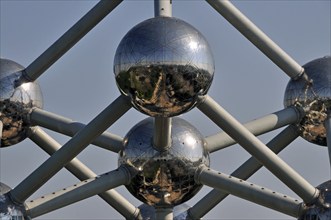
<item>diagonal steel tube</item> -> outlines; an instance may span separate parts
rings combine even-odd
[[[304,202],[310,204],[316,201],[319,195],[319,190],[317,189],[309,183],[288,165],[256,137],[220,106],[210,97],[207,96],[201,99],[201,104],[197,107],[216,124],[232,137],[234,139],[247,151],[261,163],[279,179],[304,200]]]
[[[130,102],[125,96],[121,95],[87,125],[81,130],[60,149],[55,153],[18,185],[11,191],[11,197],[15,202],[22,203],[45,183],[69,162],[75,157],[83,150],[98,136],[102,133],[131,108]]]
[[[138,217],[139,211],[138,209],[118,193],[114,190],[109,190],[98,195],[104,200],[122,215],[127,219],[135,219]],[[29,138],[40,147],[50,155],[51,155],[61,148],[61,145],[52,138],[39,127],[34,127],[30,129],[30,134]],[[76,158],[74,158],[66,165],[66,169],[69,171],[80,180],[82,181],[86,179],[90,179],[98,176],[91,170]]]
[[[253,134],[257,136],[266,133],[270,131],[275,130],[286,125],[292,124],[300,121],[304,114],[304,110],[298,107],[290,107],[285,109],[284,109],[265,116],[254,120],[247,123],[243,125]],[[216,151],[227,147],[232,145],[237,142],[224,132],[219,133],[211,136],[206,137],[207,147],[208,151],[211,153]]]
[[[225,174],[213,170],[206,167],[201,167],[197,172],[195,179],[198,182],[225,192],[255,203],[275,210],[288,215],[295,217],[299,217],[303,213],[305,209],[305,205],[301,202],[293,198],[275,192],[271,190],[265,188]]]
[[[201,218],[228,196],[228,194],[222,191],[214,189],[201,199],[193,206],[188,210],[189,216],[193,219],[199,219]],[[292,125],[290,125],[281,132],[267,144],[270,149],[277,154],[281,151],[299,136],[298,130]],[[261,168],[262,164],[257,160],[253,157],[251,157],[230,175],[243,180],[246,180]]]
[[[86,125],[61,116],[55,114],[38,108],[34,108],[29,115],[28,122],[33,125],[37,125],[68,136],[72,137],[80,130],[86,126]],[[104,132],[91,143],[103,148],[117,153],[121,150],[123,138],[108,132]]]
[[[42,197],[35,200],[32,200],[26,203],[27,214],[32,218],[35,218],[39,216],[74,203],[90,197],[101,193],[110,189],[126,184],[131,180],[131,176],[128,170],[123,167],[121,167],[118,169],[110,172],[90,179],[85,180],[81,182],[70,187],[65,188],[62,190]]]
[[[72,47],[84,36],[94,27],[107,15],[117,6],[123,1],[121,0],[102,0],[98,3],[86,14],[75,24],[65,33],[53,44],[24,70],[23,71],[23,77],[26,78],[21,80],[34,81],[43,73],[54,63]]]
[[[233,5],[230,1],[226,0],[205,0],[218,12],[230,23],[242,34],[258,48],[262,52],[273,62],[280,68],[289,76],[294,79],[297,79],[303,76],[308,81],[308,76],[304,73],[304,68],[300,65],[293,59],[283,50],[264,33],[252,22]]]

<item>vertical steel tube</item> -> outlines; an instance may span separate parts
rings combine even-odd
[[[173,220],[173,209],[171,208],[156,208],[155,211],[156,213],[155,214],[156,218],[154,219],[161,220]]]
[[[34,81],[73,46],[95,26],[107,15],[117,6],[123,1],[121,0],[102,0],[98,3],[85,15],[73,26],[65,33],[52,45],[43,53],[26,68],[23,72],[24,79],[22,80]]]
[[[68,136],[72,137],[80,130],[87,125],[77,122],[73,121],[72,120],[38,108],[34,108],[29,115],[29,122],[33,125],[37,125]],[[123,138],[108,132],[104,132],[91,143],[93,144],[106,149],[117,153],[122,148],[122,144]]]
[[[172,16],[172,0],[154,0],[154,7],[155,17],[161,16],[165,16],[170,17]]]
[[[11,197],[15,202],[22,203],[45,183],[61,169],[70,161],[75,157],[84,149],[98,136],[114,123],[118,119],[132,107],[130,103],[125,96],[120,96],[103,111],[81,130],[60,149],[55,153],[41,165],[25,179],[11,191]]]
[[[328,113],[328,116],[326,122],[325,120],[325,125],[327,133],[327,144],[329,156],[330,170],[330,175],[331,173],[331,113]]]
[[[1,120],[0,121],[0,146],[1,148],[2,136],[3,128],[3,124]]]
[[[295,80],[303,75],[307,80],[308,78],[304,71],[303,67],[294,60],[274,42],[253,23],[233,5],[230,1],[226,0],[205,0],[217,11],[230,23],[241,33],[272,61],[279,67],[289,76]]]
[[[304,115],[303,110],[299,108],[295,107],[290,107],[254,120],[243,125],[253,134],[257,136],[279,128],[292,123],[299,122]],[[224,148],[236,143],[229,135],[224,132],[220,132],[220,133],[210,136],[206,138],[207,148],[210,153]]]
[[[154,120],[154,136],[153,140],[154,144],[154,148],[158,150],[159,151],[164,151],[171,146],[171,125],[172,119],[170,118],[156,117]]]
[[[228,193],[214,189],[204,197],[198,201],[195,205],[190,208],[188,212],[190,217],[193,219],[199,219],[201,218],[228,196]],[[299,136],[298,130],[293,126],[289,126],[280,133],[267,144],[270,149],[277,154],[281,151]],[[243,180],[246,180],[261,168],[262,164],[257,160],[253,157],[251,157],[230,175]]]
[[[127,219],[136,219],[139,213],[138,209],[123,197],[119,193],[114,190],[109,190],[98,195],[104,200]],[[30,134],[29,138],[46,152],[51,155],[61,148],[61,145],[58,143],[46,133],[38,127],[34,127],[30,129]],[[66,169],[69,171],[81,181],[93,178],[97,176],[96,174],[76,158],[75,158],[66,165]]]
[[[31,218],[35,218],[39,216],[47,213],[90,197],[96,195],[113,188],[126,184],[130,181],[130,174],[125,168],[121,167],[116,170],[91,179],[85,180],[73,186],[65,188],[62,190],[42,197],[38,199],[27,202],[26,205],[28,214]]]
[[[304,211],[304,207],[303,203],[293,198],[287,197],[289,196],[279,194],[271,190],[265,188],[225,174],[209,169],[208,170],[206,167],[199,170],[196,176],[196,181],[198,182],[225,192],[255,203],[275,210],[288,215],[295,217],[299,217],[302,213]]]
[[[258,160],[279,179],[304,200],[305,203],[313,203],[317,198],[319,194],[319,191],[302,177],[273,152],[234,118],[213,100],[207,95],[204,100],[201,100],[202,102],[198,107],[203,113],[207,115],[210,119],[227,133],[234,139],[247,151]]]

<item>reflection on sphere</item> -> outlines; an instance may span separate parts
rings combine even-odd
[[[43,104],[42,95],[40,88],[37,82],[27,82],[20,85],[17,85],[18,80],[21,78],[24,67],[10,60],[4,59],[0,59],[0,119],[3,124],[3,130],[1,142],[1,147],[4,147],[16,144],[23,140],[27,137],[27,128],[28,126],[24,120],[24,118],[28,113],[31,108],[35,107],[42,108]]]
[[[196,105],[198,96],[206,94],[212,82],[214,71],[214,63],[212,54],[209,46],[206,40],[199,31],[187,23],[176,18],[168,17],[157,17],[146,20],[132,28],[123,38],[118,47],[115,55],[114,66],[114,70],[118,87],[123,94],[131,97],[131,101],[135,108],[142,112],[151,116],[161,116],[165,117],[178,115],[187,111]]]
[[[205,141],[202,135],[191,125],[183,119],[177,118],[172,118],[172,124],[171,147],[166,151],[161,152],[153,149],[153,136],[154,122],[152,118],[147,118],[139,123],[131,129],[124,139],[124,149],[120,152],[119,165],[127,165],[133,167],[138,170],[138,174],[133,178],[130,184],[126,186],[130,193],[143,202],[149,205],[157,207],[172,207],[180,204],[192,198],[200,189],[201,185],[195,183],[194,178],[195,172],[198,167],[203,164],[209,166],[209,157],[205,147]]]
[[[308,141],[319,145],[326,146],[326,130],[324,124],[324,122],[327,117],[327,112],[331,106],[331,56],[320,58],[307,63],[303,66],[307,75],[314,81],[311,85],[302,79],[295,80],[291,79],[288,84],[285,92],[284,101],[285,108],[292,105],[299,105],[309,109],[309,111],[300,123],[299,128],[301,132],[301,136]]]

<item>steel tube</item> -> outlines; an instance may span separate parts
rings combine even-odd
[[[136,207],[114,190],[109,190],[98,195],[104,200],[127,219],[135,219],[138,217],[139,211]],[[61,148],[61,145],[52,138],[39,127],[32,127],[30,130],[30,134],[29,138],[46,152],[51,155]],[[96,174],[76,158],[74,158],[64,167],[81,181],[93,178],[97,176]]]
[[[1,120],[0,121],[0,146],[1,148],[2,136],[3,128],[3,124]]]
[[[109,127],[118,119],[132,107],[129,101],[125,96],[121,95],[87,125],[81,130],[60,149],[55,153],[40,166],[18,185],[11,191],[11,197],[15,202],[22,203],[45,183],[53,176],[70,161],[75,157],[83,150],[98,136],[102,133]]]
[[[189,216],[193,219],[200,219],[229,195],[228,193],[214,189],[201,199],[193,206],[188,210]],[[267,145],[271,150],[277,154],[281,151],[299,136],[298,130],[292,125],[286,128],[268,143]],[[261,163],[253,157],[251,157],[230,175],[246,181],[250,177],[262,167]]]
[[[304,209],[304,205],[302,202],[295,199],[275,192],[271,190],[265,188],[245,181],[213,170],[205,167],[202,167],[197,173],[196,177],[196,181],[203,184],[217,189],[236,196],[241,198],[261,205],[275,210],[293,217],[299,217],[303,213]]]
[[[32,218],[35,218],[42,215],[63,207],[74,203],[90,197],[101,193],[110,189],[126,184],[131,180],[130,175],[126,168],[120,167],[119,169],[102,175],[94,178],[85,180],[73,186],[65,188],[60,191],[44,196],[35,200],[32,200],[26,203],[27,211],[28,215]]]
[[[299,122],[304,115],[303,109],[296,107],[291,107],[284,109],[265,116],[254,120],[242,125],[247,129],[253,134],[257,136],[290,124],[294,123]],[[211,153],[216,151],[227,147],[232,145],[236,143],[236,141],[230,137],[227,133],[223,132],[210,136],[206,137],[207,147],[208,151]]]
[[[330,170],[331,168],[331,115],[329,112],[328,115],[326,122],[325,120],[325,125],[327,133],[327,144],[329,156]],[[331,169],[330,172],[331,174]]]
[[[210,97],[206,96],[205,98],[201,100],[202,103],[197,107],[216,124],[227,133],[234,139],[247,151],[253,156],[269,170],[279,179],[304,200],[305,203],[311,204],[318,198],[319,192],[316,188],[309,183],[295,171],[251,133],[242,125],[219,105]]]
[[[155,211],[155,219],[160,220],[173,220],[173,209],[171,208],[156,208]]]
[[[154,122],[154,139],[153,137],[154,146],[153,146],[156,150],[160,151],[164,151],[168,148],[170,147],[171,141],[171,126],[172,119],[170,118],[159,117],[155,117]]]
[[[63,55],[94,27],[107,15],[117,6],[123,1],[121,0],[108,0],[106,1],[102,0],[97,4],[75,24],[54,43],[24,70],[23,73],[24,80],[33,81],[35,80]]]
[[[172,15],[172,0],[154,0],[154,9],[155,17],[162,16],[166,16],[171,17]]]
[[[72,137],[80,130],[86,126],[86,125],[61,116],[55,114],[38,108],[34,108],[29,115],[28,119],[31,124],[40,126],[62,134]],[[123,138],[108,132],[104,132],[92,142],[92,144],[117,153],[121,150]]]
[[[264,33],[229,1],[227,0],[205,0],[218,12],[242,34],[262,52],[273,62],[280,68],[290,77],[294,79],[297,79],[303,76],[308,79],[307,75],[305,74],[302,66],[300,65],[293,59],[283,50]]]

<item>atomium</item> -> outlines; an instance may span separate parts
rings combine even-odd
[[[307,63],[303,67],[308,76],[312,80],[312,84],[307,83],[304,79],[290,80],[285,91],[284,102],[285,107],[293,105],[300,105],[307,109],[307,113],[298,126],[301,132],[301,136],[308,141],[319,145],[326,146],[326,130],[324,124],[324,122],[327,117],[327,111],[330,110],[331,104],[331,56],[325,56],[327,57],[319,58]]]
[[[11,199],[8,194],[8,193],[11,189],[10,187],[0,182],[0,219],[3,220],[26,220],[31,219],[25,215],[25,209],[24,205],[21,205],[13,203]]]
[[[114,70],[118,87],[123,94],[131,97],[131,101],[135,108],[144,113],[151,116],[158,116],[167,117],[181,114],[196,106],[198,97],[206,94],[212,82],[214,71],[214,60],[208,43],[201,33],[189,24],[179,19],[170,17],[155,17],[142,22],[134,27],[124,36],[119,45],[116,52],[114,62]]]
[[[39,86],[37,82],[26,82],[22,84],[18,85],[18,81],[22,78],[22,70],[25,68],[13,61],[6,59],[0,59],[0,65],[1,69],[0,74],[0,119],[3,124],[3,129],[1,143],[1,147],[11,146],[23,140],[27,137],[27,129],[29,126],[24,118],[33,107],[42,108],[43,104],[43,100],[41,91]]]
[[[315,205],[309,206],[307,211],[298,219],[301,220],[310,220],[314,219],[319,220],[330,220],[331,218],[331,180],[325,182],[318,186],[317,187],[320,191],[321,196],[320,197],[323,203],[324,203],[324,207],[322,207]]]
[[[198,191],[202,185],[195,183],[194,176],[197,168],[201,165],[209,166],[209,156],[205,148],[205,142],[203,136],[194,127],[184,120],[179,118],[173,118],[172,123],[171,145],[169,149],[165,151],[159,151],[153,148],[153,127],[154,123],[152,118],[147,118],[136,125],[130,130],[124,139],[124,149],[120,152],[119,165],[125,164],[133,167],[140,172],[132,179],[130,184],[126,186],[131,193],[133,195],[143,202],[156,207],[172,207],[181,204],[194,196]]]

